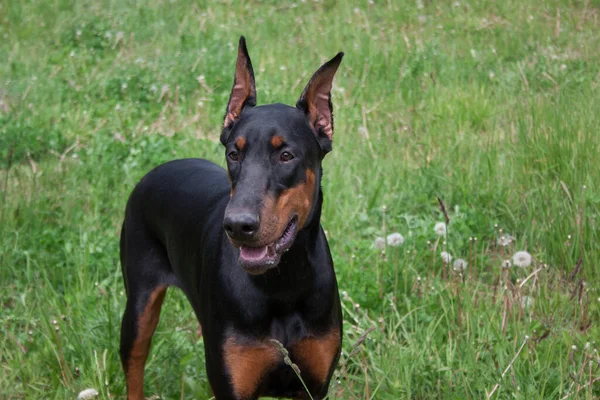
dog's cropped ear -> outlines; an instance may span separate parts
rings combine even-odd
[[[296,105],[296,107],[302,110],[306,113],[310,123],[322,146],[326,152],[331,150],[331,144],[333,136],[333,110],[331,100],[331,93],[333,78],[342,60],[344,53],[340,52],[333,58],[319,68],[308,83]]]
[[[251,107],[256,105],[256,95],[255,80],[251,60],[247,50],[245,38],[241,36],[239,42],[238,53],[234,81],[227,107],[224,119],[223,128],[225,129],[230,128],[233,123],[240,117],[243,108],[247,106]],[[221,141],[226,141],[227,137],[222,137]]]

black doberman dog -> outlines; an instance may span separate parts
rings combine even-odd
[[[166,163],[149,172],[136,186],[128,201],[121,237],[121,260],[127,295],[127,303],[122,322],[120,355],[125,373],[129,399],[143,400],[144,367],[167,287],[174,286],[184,290],[200,322],[204,339],[207,377],[216,399],[255,399],[265,396],[305,399],[309,397],[294,370],[298,370],[313,399],[322,399],[327,393],[332,374],[340,355],[342,336],[342,316],[336,279],[327,241],[320,223],[322,200],[321,182],[323,157],[331,150],[333,127],[331,96],[332,81],[343,56],[341,52],[315,72],[294,108],[280,103],[257,106],[253,69],[244,38],[240,37],[234,82],[224,120],[221,141],[226,148],[227,170],[203,159],[184,159]]]

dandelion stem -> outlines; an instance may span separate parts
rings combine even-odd
[[[397,299],[398,280],[399,268],[398,263],[399,265],[399,251],[400,250],[396,249],[394,257],[395,257],[395,272],[394,291],[394,299]]]

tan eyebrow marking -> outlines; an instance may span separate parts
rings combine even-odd
[[[272,145],[274,148],[278,148],[282,146],[284,143],[284,139],[282,136],[278,135],[274,135],[271,139],[270,141]]]
[[[243,150],[246,145],[247,142],[245,137],[238,137],[235,143],[238,150]]]

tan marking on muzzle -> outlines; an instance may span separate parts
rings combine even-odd
[[[280,238],[291,219],[294,215],[298,215],[298,230],[303,228],[311,211],[314,198],[316,181],[314,172],[310,169],[306,169],[306,181],[283,191],[280,196],[276,199],[270,196],[265,198],[261,214],[261,225],[257,237],[257,246],[271,244]]]

